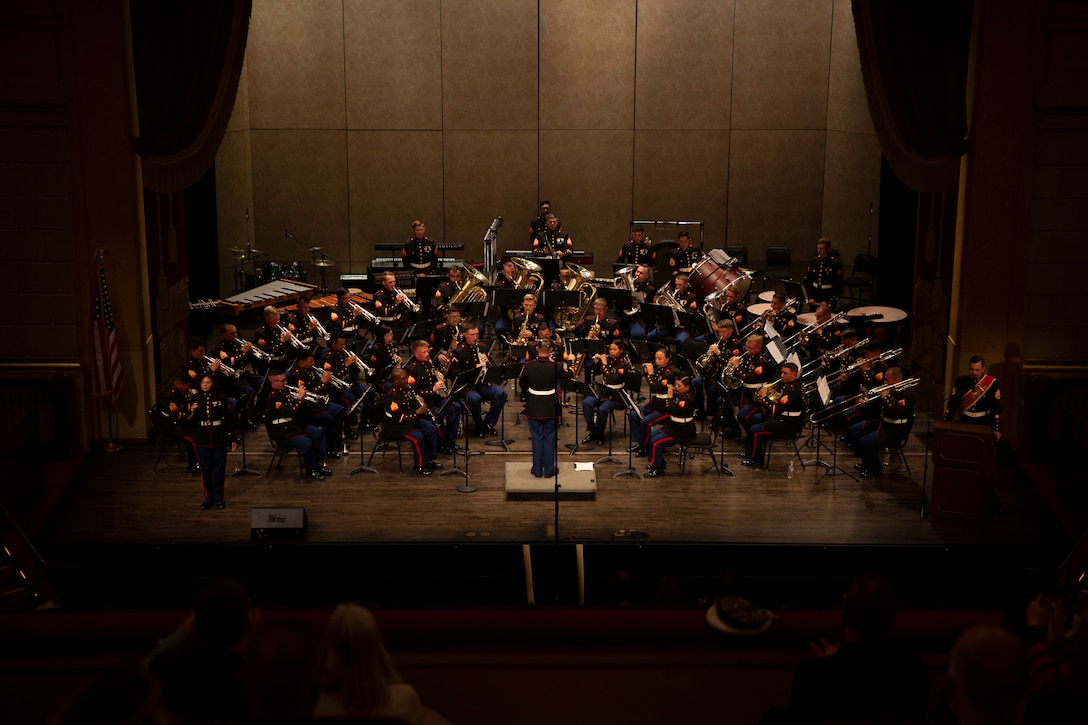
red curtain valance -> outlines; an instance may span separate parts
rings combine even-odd
[[[966,89],[973,2],[969,0],[912,0],[908,2],[894,2],[887,0],[851,0],[862,71],[871,117],[885,156],[898,177],[911,188],[921,192],[941,191],[957,184],[960,158],[967,150]]]
[[[144,186],[157,192],[166,193],[184,190],[201,179],[213,163],[233,107],[244,58],[252,0],[133,0],[131,6],[134,66],[140,131],[135,150],[142,158]]]

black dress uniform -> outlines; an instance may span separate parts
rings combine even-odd
[[[447,279],[439,284],[436,288],[434,294],[431,304],[432,318],[436,319],[445,317],[448,312],[451,298],[455,295],[459,288]]]
[[[321,427],[325,434],[330,458],[339,458],[343,445],[343,435],[346,407],[341,396],[341,389],[331,382],[325,383],[321,380],[326,370],[313,366],[303,368],[296,367],[293,372],[294,384],[301,382],[307,391],[319,396],[329,396],[330,403],[325,404],[314,402],[304,402],[298,413],[303,422]]]
[[[694,404],[689,393],[674,392],[674,396],[666,400],[666,412],[669,416],[668,421],[661,427],[651,433],[649,440],[649,477],[662,475],[665,467],[665,455],[667,446],[689,442],[696,437],[697,431],[694,415]]]
[[[305,404],[289,391],[282,389],[271,391],[266,401],[267,415],[265,424],[270,437],[278,446],[296,448],[301,451],[304,464],[311,478],[321,480],[326,477],[325,470],[322,465],[327,455],[325,432],[317,426],[305,425],[296,420],[296,416]]]
[[[235,423],[227,397],[221,393],[198,391],[192,398],[187,414],[191,429],[190,436],[195,446],[201,474],[204,494],[201,508],[205,509],[211,506],[224,507],[224,488],[227,447],[238,440]]]
[[[281,368],[285,367],[286,360],[292,348],[291,342],[281,342],[282,332],[277,332],[275,328],[265,324],[258,328],[255,333],[255,345],[263,352],[267,353],[270,357],[269,366]]]
[[[550,256],[558,258],[565,258],[573,252],[573,241],[567,233],[559,230],[553,232],[546,229],[536,234],[533,240],[531,250],[533,256],[549,256],[548,250],[551,250]]]
[[[588,337],[591,329],[595,326],[599,326],[599,332],[595,339],[608,340],[608,341],[618,339],[622,336],[622,327],[619,320],[614,317],[609,311],[603,316],[598,317],[597,315],[593,314],[588,315],[579,323],[578,328],[580,334]]]
[[[803,285],[810,298],[817,303],[828,302],[834,311],[838,298],[842,295],[843,283],[843,270],[841,262],[838,258],[829,256],[825,258],[818,255],[810,260],[803,278]]]
[[[154,425],[157,434],[164,436],[170,440],[183,442],[186,450],[190,473],[198,472],[199,466],[191,434],[192,427],[188,418],[189,404],[192,398],[192,392],[179,390],[172,386],[161,396],[157,404]]]
[[[420,239],[414,237],[406,240],[402,253],[402,261],[405,268],[413,270],[417,273],[432,274],[436,271],[439,260],[436,243],[428,237]]]
[[[771,438],[786,438],[800,432],[804,425],[804,415],[805,409],[802,382],[799,379],[789,383],[783,383],[780,396],[776,402],[768,406],[769,418],[751,425],[746,444],[746,459],[749,463],[762,461],[765,442]]]
[[[946,419],[958,422],[990,426],[995,431],[999,431],[1001,407],[999,384],[996,378],[985,374],[977,383],[970,375],[959,376],[954,382],[953,393],[948,402]]]
[[[363,316],[355,316],[355,310],[350,306],[343,306],[338,303],[330,308],[330,313],[328,331],[330,332],[340,331],[345,333],[346,339],[349,343],[359,334],[360,328],[359,323]]]
[[[532,454],[532,474],[537,477],[550,477],[556,474],[555,462],[557,433],[557,422],[561,411],[558,384],[559,377],[570,377],[562,364],[558,364],[548,357],[538,357],[525,364],[521,376],[522,386],[526,393],[525,412],[531,434]]]
[[[433,416],[445,401],[445,393],[440,395],[433,390],[439,379],[439,373],[434,362],[429,359],[422,361],[414,356],[403,366],[409,377],[408,382],[411,389],[422,398]],[[441,419],[436,421],[438,425],[439,449],[446,453],[453,453],[461,415],[460,405],[450,404],[444,409]]]
[[[478,438],[494,433],[495,425],[499,422],[508,397],[504,386],[481,382],[466,389],[465,399],[473,419]],[[472,345],[462,341],[455,350],[448,377],[452,379],[464,371],[476,368],[483,351],[478,342]],[[490,405],[487,417],[483,416],[482,403],[485,399]]]
[[[689,244],[687,248],[678,247],[672,250],[669,263],[671,272],[674,276],[679,273],[689,273],[694,265],[704,256],[704,252],[697,246],[693,244]]]
[[[372,302],[374,312],[386,326],[391,327],[403,326],[408,324],[407,316],[408,306],[402,301],[397,301],[397,293],[383,288],[375,293]]]
[[[791,336],[798,330],[797,325],[797,317],[789,308],[785,306],[773,315],[769,321],[774,328],[782,337],[787,338]]]
[[[416,472],[422,475],[430,475],[430,469],[441,467],[434,463],[438,445],[437,430],[433,423],[420,419],[416,412],[419,407],[419,402],[411,389],[407,387],[401,388],[394,387],[383,398],[383,408],[382,437],[388,440],[406,439],[413,443],[413,457]]]
[[[761,417],[759,405],[754,401],[754,395],[760,388],[778,378],[778,369],[770,355],[766,350],[762,350],[758,355],[742,355],[735,372],[735,377],[741,381],[740,409],[738,419],[741,425],[746,428],[760,421]]]
[[[622,246],[617,258],[617,263],[652,266],[655,256],[651,247],[651,243],[649,239],[645,239],[640,244],[630,240]]]
[[[876,430],[865,435],[858,440],[858,453],[862,460],[861,467],[862,476],[867,477],[879,472],[882,468],[877,458],[879,449],[884,446],[897,445],[906,439],[910,430],[915,408],[915,398],[909,390],[892,390],[886,396],[882,396],[879,401],[879,422]]]

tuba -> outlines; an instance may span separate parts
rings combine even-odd
[[[545,281],[542,273],[542,267],[535,262],[521,258],[515,257],[510,259],[517,268],[517,274],[514,285],[518,288],[531,288],[535,295],[539,296],[545,285]]]
[[[585,317],[597,296],[596,291],[591,283],[595,278],[595,272],[580,265],[568,263],[567,268],[571,270],[574,275],[566,287],[567,291],[580,291],[582,296],[578,309],[572,313],[570,309],[564,308],[556,311],[555,318],[557,329],[567,333],[573,330],[580,320]]]
[[[450,299],[449,304],[468,302],[481,302],[486,301],[487,297],[486,287],[489,283],[488,278],[474,267],[462,261],[461,268],[464,279],[458,289]]]

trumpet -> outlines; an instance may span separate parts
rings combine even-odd
[[[372,325],[379,325],[382,321],[378,316],[355,302],[349,299],[348,303],[353,312],[363,317]]]
[[[230,377],[239,378],[243,372],[239,369],[236,369],[228,365],[221,360],[218,360],[220,364],[219,371]],[[210,364],[215,363],[218,359],[204,355],[203,359]]]
[[[307,314],[307,319],[313,326],[315,332],[326,341],[330,341],[331,335],[315,316]]]
[[[920,378],[913,377],[897,383],[881,385],[860,393],[856,396],[843,400],[837,404],[829,406],[818,414],[812,416],[812,423],[819,423],[830,419],[835,415],[856,405],[865,405],[874,401],[885,392],[896,392],[912,388],[920,384]]]
[[[403,298],[404,302],[412,312],[418,314],[421,310],[421,305],[417,302],[413,301],[406,293],[398,288],[394,287],[393,291],[395,296],[395,300],[399,300]]]
[[[247,340],[243,340],[239,334],[238,341],[244,346],[249,344],[249,354],[255,357],[262,362],[267,362],[272,359],[272,355],[264,352],[261,348]]]
[[[303,399],[308,402],[314,403],[318,403],[323,405],[328,404],[330,399],[328,395],[319,395],[308,390],[304,390]],[[299,388],[296,386],[285,385],[285,389],[293,395],[297,396]]]
[[[352,356],[355,357],[355,361],[351,365],[357,368],[359,373],[363,373],[369,375],[373,373],[374,369],[363,361],[357,354],[352,353]]]
[[[289,341],[292,346],[299,350],[308,349],[308,345],[300,340],[283,325],[278,325],[276,328],[276,332],[280,335],[287,334],[290,336]]]

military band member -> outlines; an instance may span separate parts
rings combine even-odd
[[[696,245],[691,244],[690,234],[686,231],[680,231],[677,236],[678,247],[671,251],[669,263],[671,272],[674,277],[679,273],[690,274],[693,267],[704,255],[703,251]]]
[[[734,377],[741,381],[740,409],[737,420],[746,430],[760,419],[760,408],[754,394],[760,389],[778,377],[778,371],[770,355],[764,348],[764,337],[757,334],[748,337],[745,341],[745,351],[742,355],[731,358],[729,362],[735,369]]]
[[[448,369],[449,363],[452,356],[452,351],[461,342],[457,339],[460,333],[461,314],[459,310],[452,309],[447,312],[445,321],[437,324],[432,329],[430,340],[431,353],[429,358],[435,362],[443,369]]]
[[[788,338],[794,334],[797,330],[797,319],[796,315],[787,305],[788,298],[784,293],[776,292],[772,298],[770,310],[771,314],[768,321],[782,337]]]
[[[365,351],[369,361],[369,366],[373,371],[373,380],[378,384],[387,382],[389,374],[393,368],[401,365],[401,360],[394,342],[394,332],[390,327],[379,326],[374,329],[375,338],[372,345]]]
[[[521,374],[521,384],[526,393],[525,414],[530,428],[532,451],[532,474],[537,477],[550,477],[556,475],[557,445],[557,426],[561,411],[560,402],[559,379],[571,377],[563,366],[556,363],[551,356],[554,351],[549,341],[544,340],[537,346],[535,359],[525,365]]]
[[[633,280],[632,303],[632,310],[645,302],[653,302],[656,288],[650,280],[650,266],[641,263],[636,269]],[[642,340],[646,338],[646,323],[639,314],[627,316],[628,333],[631,338]]]
[[[647,337],[648,342],[674,343],[679,351],[690,334],[681,319],[679,328],[674,324],[662,324],[661,320],[658,320],[654,330],[650,331]],[[675,288],[672,295],[680,307],[677,311],[692,314],[699,313],[698,301],[695,295],[688,286],[688,275],[680,273],[674,277]]]
[[[653,264],[655,256],[651,247],[651,241],[645,235],[644,227],[640,225],[632,226],[630,240],[622,246],[617,258],[617,263],[628,264],[649,265]]]
[[[608,301],[600,296],[593,301],[592,309],[577,327],[580,335],[588,337],[591,329],[595,327],[599,330],[594,339],[611,340],[620,339],[622,331],[620,321],[608,310]]]
[[[298,449],[301,453],[304,467],[308,470],[307,475],[314,480],[323,480],[334,472],[323,464],[327,452],[325,435],[322,429],[316,426],[305,425],[296,420],[296,416],[305,403],[305,389],[299,385],[293,394],[286,389],[287,382],[286,373],[281,369],[275,368],[270,370],[267,379],[271,390],[267,399],[266,426],[270,437],[278,446]]]
[[[494,286],[497,289],[517,289],[517,268],[513,261],[508,260],[502,264]],[[515,303],[513,307],[498,310],[498,316],[494,323],[495,336],[504,337],[510,332],[510,318],[507,313],[519,306]]]
[[[1000,440],[1001,436],[1000,427],[1001,401],[998,379],[986,373],[985,359],[980,356],[972,356],[969,361],[969,371],[967,375],[960,376],[954,381],[953,392],[949,399],[946,414],[946,420],[992,427],[995,439]]]
[[[433,417],[437,414],[437,410],[444,402],[449,392],[446,386],[446,380],[430,358],[430,350],[426,341],[418,340],[412,343],[412,356],[403,367],[408,374],[409,385],[425,402]],[[451,404],[443,410],[441,421],[437,419],[439,440],[438,445],[440,451],[444,453],[454,453],[456,448],[456,440],[461,414],[460,406]]]
[[[512,328],[516,337],[512,342],[521,345],[527,344],[535,339],[540,328],[548,326],[545,317],[536,311],[537,303],[536,295],[526,294],[522,300],[522,311],[512,320]]]
[[[330,340],[329,351],[321,367],[322,370],[341,380],[349,383],[349,388],[338,390],[338,401],[347,411],[351,411],[355,403],[367,393],[369,387],[359,379],[363,371],[358,355],[348,349],[346,343],[346,335],[341,332],[333,332]],[[356,408],[355,412],[345,413],[343,421],[343,437],[353,440],[358,439],[358,433],[353,429],[360,419],[360,411]],[[367,416],[361,416],[365,420]],[[379,369],[374,367],[375,372]]]
[[[649,441],[649,462],[646,477],[660,477],[665,475],[666,460],[665,455],[667,447],[688,442],[696,438],[697,432],[694,415],[694,403],[691,399],[690,378],[680,376],[668,390],[666,404],[668,418],[663,425],[652,432]]]
[[[671,366],[673,353],[667,348],[663,347],[657,349],[654,354],[654,362],[641,365],[648,385],[648,403],[637,410],[627,411],[630,418],[630,445],[627,451],[636,452],[640,457],[647,454],[652,426],[663,422],[667,419],[668,391],[674,384],[676,376]]]
[[[200,391],[191,397],[186,414],[191,427],[190,436],[199,462],[204,495],[200,508],[205,510],[213,506],[220,509],[224,508],[224,485],[228,446],[233,452],[237,447],[239,441],[228,398],[216,390],[214,374],[206,373],[199,378]]]
[[[529,225],[529,240],[530,244],[534,240],[538,233],[545,231],[546,227],[545,223],[547,215],[551,212],[551,206],[549,201],[545,200],[540,202],[538,217],[531,221]]]
[[[729,319],[720,319],[716,325],[713,339],[699,338],[708,343],[707,353],[715,363],[705,374],[692,379],[694,391],[693,396],[698,407],[706,411],[707,416],[714,420],[720,417],[722,431],[728,434],[739,433],[733,405],[739,401],[739,391],[735,400],[726,394],[722,386],[715,385],[714,381],[721,375],[730,359],[739,358],[742,353],[743,342],[736,337],[733,322]],[[702,402],[705,398],[705,408]]]
[[[157,433],[171,440],[184,442],[190,472],[193,476],[199,472],[200,467],[191,436],[191,425],[188,419],[189,404],[193,396],[191,379],[186,371],[176,373],[171,379],[169,388],[162,394],[157,402],[154,426]]]
[[[852,396],[857,396],[885,383],[885,375],[890,364],[881,357],[880,342],[870,342],[863,347],[861,355],[857,358],[840,373],[839,378],[840,383],[838,396],[834,399],[835,405],[847,400]],[[848,433],[841,438],[845,443],[852,440],[849,433],[851,427],[864,421],[869,429],[876,427],[877,411],[874,409],[868,409],[863,406],[853,406],[842,412],[841,417],[845,422]]]
[[[282,369],[286,367],[289,356],[294,354],[295,349],[290,341],[292,334],[281,323],[281,314],[275,306],[266,306],[263,311],[264,324],[257,329],[254,336],[256,346],[270,358],[268,365]]]
[[[798,378],[799,369],[793,362],[784,362],[781,367],[780,374],[781,382],[777,401],[769,400],[767,394],[768,388],[761,388],[758,398],[766,411],[759,421],[751,425],[746,442],[745,456],[741,462],[747,466],[763,464],[766,441],[773,438],[784,438],[798,434],[803,427],[805,407],[802,385]]]
[[[841,262],[838,258],[830,256],[831,240],[825,237],[821,237],[816,244],[817,255],[810,260],[803,278],[803,284],[808,296],[807,302],[811,309],[821,302],[827,302],[833,311],[837,304],[837,299],[842,295],[843,281],[843,271]]]
[[[474,422],[477,438],[497,434],[495,426],[499,421],[508,397],[503,386],[482,382],[467,390],[466,401]],[[449,375],[452,378],[464,371],[487,367],[491,360],[478,344],[479,332],[473,319],[465,323],[462,342],[454,352],[454,358]],[[482,414],[482,403],[485,399],[491,404],[485,420]]]
[[[431,415],[429,409],[415,394],[410,388],[408,372],[401,368],[394,368],[391,374],[392,388],[383,398],[382,406],[383,410],[382,437],[391,440],[402,438],[410,441],[413,445],[414,470],[420,475],[429,476],[432,470],[442,468],[441,464],[433,460],[437,454],[438,440],[437,427],[424,417]]]
[[[604,445],[605,431],[612,410],[624,407],[619,395],[626,383],[631,366],[623,346],[619,340],[613,340],[608,347],[608,353],[595,355],[590,368],[591,374],[601,374],[602,383],[598,390],[598,396],[590,396],[583,399],[583,412],[587,427],[587,434],[580,443],[587,444],[596,440],[598,445]]]
[[[417,276],[436,273],[439,258],[436,243],[426,236],[426,227],[423,221],[416,220],[411,223],[413,236],[405,242],[402,254],[402,261],[405,268],[413,270]]]
[[[298,298],[296,305],[296,311],[287,313],[285,326],[301,341],[309,347],[315,347],[324,348],[327,344],[327,340],[320,331],[329,332],[311,312],[311,298],[307,295],[303,295]]]
[[[870,478],[882,472],[882,466],[878,460],[878,452],[881,447],[898,445],[905,441],[909,433],[915,407],[915,398],[909,389],[896,390],[889,388],[881,392],[877,402],[879,413],[877,428],[858,437],[856,448],[861,459],[860,474],[863,478]],[[886,385],[894,385],[903,382],[903,371],[897,367],[892,367],[887,370],[885,377]]]
[[[347,288],[341,287],[336,290],[336,304],[331,308],[329,332],[340,331],[345,333],[349,339],[353,339],[360,334],[360,325],[368,319],[364,316],[363,308],[351,299],[351,294]]]
[[[188,356],[178,372],[185,374],[192,385],[196,385],[203,374],[210,372],[214,375],[218,374],[221,364],[218,358],[213,358],[210,363],[206,355],[206,348],[203,342],[196,338],[190,338],[187,345]]]
[[[839,324],[825,324],[833,317],[829,304],[824,301],[817,304],[815,313],[816,319],[815,324],[819,328],[806,333],[802,329],[799,341],[804,350],[812,357],[818,357],[838,348],[842,341],[843,326]]]
[[[462,269],[458,266],[454,266],[449,268],[447,272],[448,278],[439,284],[435,291],[431,306],[433,319],[438,319],[446,316],[449,311],[449,306],[451,298],[455,295],[461,286]]]
[[[248,376],[253,378],[253,385],[246,376],[246,365],[253,365],[258,361],[253,358],[252,351],[254,347],[252,343],[240,339],[237,327],[232,324],[226,324],[221,327],[221,340],[213,355],[221,361],[219,378],[217,382],[218,389],[230,398],[235,400],[251,392],[254,385],[263,385],[263,376]],[[247,428],[255,428],[252,411],[248,408],[242,412],[242,425]],[[223,364],[239,374],[233,375],[226,375]]]
[[[728,287],[725,291],[721,317],[731,319],[733,322],[736,330],[742,330],[747,320],[747,310],[736,289],[732,287]]]
[[[565,259],[573,254],[573,242],[570,235],[560,229],[558,219],[554,214],[550,213],[545,216],[545,229],[537,234],[533,239],[531,252],[533,256],[553,257],[559,259]]]
[[[324,431],[328,448],[328,457],[334,459],[340,458],[343,447],[343,434],[345,426],[346,400],[341,397],[344,387],[335,385],[333,381],[334,376],[331,371],[315,365],[314,355],[308,350],[299,353],[291,376],[298,387],[302,387],[317,396],[328,396],[329,402],[325,404],[308,400],[299,411],[299,417],[302,422],[321,427]],[[337,378],[346,384],[349,378]]]
[[[396,287],[397,281],[394,273],[388,272],[378,278],[381,287],[375,294],[372,302],[374,314],[380,319],[383,325],[391,327],[406,326],[409,322],[409,300],[405,293]]]

